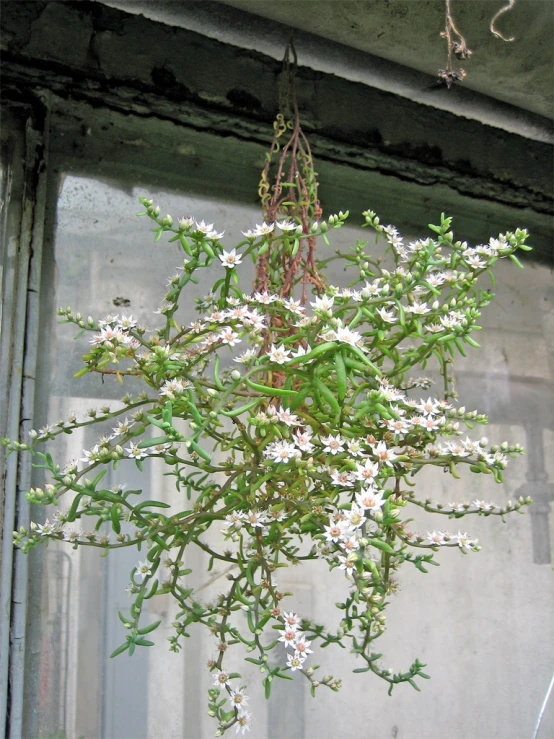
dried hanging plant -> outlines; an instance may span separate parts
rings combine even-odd
[[[445,9],[446,13],[445,22],[445,27],[440,36],[446,39],[447,43],[447,63],[445,69],[439,69],[438,74],[439,78],[449,89],[454,81],[463,81],[467,74],[464,68],[454,68],[454,57],[460,60],[469,59],[473,53],[468,47],[465,39],[458,29],[454,20],[451,8],[451,0],[445,0]],[[495,14],[490,23],[490,30],[493,35],[502,40],[508,42],[514,41],[515,37],[508,38],[503,35],[496,29],[495,24],[499,17],[504,13],[511,9],[515,4],[517,0],[507,0],[507,4],[503,7]]]

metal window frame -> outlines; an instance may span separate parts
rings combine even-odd
[[[48,123],[45,107],[37,100],[30,103],[4,103],[4,123],[8,122],[9,128],[3,130],[2,141],[8,156],[6,179],[7,199],[5,203],[2,258],[3,264],[3,306],[0,342],[0,387],[2,406],[0,413],[0,433],[11,438],[22,438],[29,432],[34,411],[39,315],[40,283],[45,210],[47,142]],[[31,486],[31,457],[12,454],[0,460],[0,478],[2,482],[2,557],[0,639],[0,726],[5,728],[5,736],[22,736],[25,647],[27,615],[28,557],[13,548],[13,530],[29,524],[29,506],[23,492]]]

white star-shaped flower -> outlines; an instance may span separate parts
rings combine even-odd
[[[242,261],[240,256],[236,253],[236,249],[233,249],[229,252],[223,250],[222,254],[218,256],[221,261],[223,266],[227,268],[233,268],[239,265]]]

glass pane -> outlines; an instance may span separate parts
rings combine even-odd
[[[498,736],[514,739],[529,735],[550,677],[554,622],[551,606],[551,521],[547,518],[553,480],[552,335],[552,279],[548,268],[530,264],[522,274],[510,265],[500,265],[497,300],[483,319],[483,349],[461,364],[457,374],[461,402],[490,414],[489,438],[524,443],[530,454],[512,465],[506,486],[493,486],[488,476],[467,475],[455,486],[432,475],[418,481],[439,502],[493,499],[500,504],[530,493],[537,502],[526,517],[502,521],[473,518],[464,523],[484,546],[481,554],[464,557],[453,551],[441,552],[441,565],[426,576],[405,570],[388,617],[389,628],[380,645],[387,656],[387,666],[399,669],[418,655],[434,678],[420,695],[400,687],[390,700],[382,683],[365,675],[352,675],[353,655],[341,650],[317,653],[317,665],[343,679],[342,694],[310,697],[303,677],[275,685],[271,703],[263,700],[258,669],[235,656],[232,666],[242,672],[255,714],[254,737],[420,737],[443,736],[455,739]],[[166,651],[176,607],[166,596],[149,600],[145,623],[161,619],[153,648],[109,661],[108,654],[123,642],[124,632],[116,611],[129,612],[125,588],[139,556],[134,549],[121,549],[102,559],[98,551],[51,546],[43,552],[40,609],[38,709],[40,737],[62,731],[66,737],[156,738],[212,736],[215,729],[204,708],[211,680],[205,663],[214,655],[214,639],[197,629],[179,656]],[[157,305],[167,278],[183,260],[176,244],[154,244],[148,221],[134,219],[139,195],[149,195],[174,217],[191,214],[228,230],[224,244],[260,219],[258,208],[115,185],[67,174],[59,199],[55,245],[56,303],[98,318],[110,313],[131,313],[149,328],[156,324],[152,309]],[[89,375],[73,382],[85,344],[73,340],[73,327],[55,326],[46,374],[50,385],[43,385],[50,420],[62,419],[72,411],[82,418],[90,407],[117,403],[123,388]],[[349,586],[338,569],[329,574],[323,562],[284,571],[279,580],[282,589],[294,591],[289,607],[337,629],[342,614],[333,607]],[[125,482],[177,507],[180,497],[153,463],[141,475],[130,465],[110,476],[109,485]],[[189,581],[207,602],[225,588],[225,567],[207,572],[203,553],[190,550],[185,565],[194,569]],[[91,448],[101,430],[95,427],[57,440],[55,456],[62,463]],[[333,248],[368,238],[368,232],[345,228],[332,236]],[[189,307],[211,287],[207,284],[191,285]],[[419,515],[413,527],[424,532],[437,523]],[[332,281],[345,285],[344,274],[333,274]],[[134,394],[141,389],[131,382],[124,387]],[[541,624],[536,633],[527,626]]]
[[[139,652],[130,661],[126,657],[109,661],[108,656],[125,637],[117,612],[129,613],[125,588],[138,554],[127,548],[102,559],[98,550],[72,550],[53,542],[43,554],[40,685],[39,734],[63,732],[68,736],[107,736],[111,737],[178,736],[200,736],[203,730],[210,731],[203,712],[208,681],[198,679],[211,648],[202,634],[178,656],[168,652],[164,638],[172,634],[173,604],[166,600],[150,601],[144,621],[162,619],[162,625],[156,633],[157,647]],[[66,175],[59,198],[55,242],[56,304],[99,318],[111,313],[131,313],[143,324],[152,328],[157,318],[152,309],[157,306],[168,276],[182,263],[182,248],[162,242],[154,246],[149,221],[134,218],[140,195],[149,195],[175,216],[193,213],[197,218],[231,227],[238,242],[241,230],[260,220],[259,209],[162,193],[151,194],[142,189],[126,191],[96,180]],[[56,325],[53,330],[47,391],[48,419],[62,419],[72,412],[83,418],[89,408],[116,401],[125,391],[140,392],[134,383],[123,389],[115,381],[102,383],[99,377],[88,375],[76,382],[72,376],[81,366],[86,343],[74,340],[74,328]],[[61,462],[82,457],[82,450],[92,448],[101,429],[87,430],[57,440],[55,458]],[[205,572],[207,564],[202,553],[190,552],[186,565],[194,568],[197,586],[209,597],[222,584]],[[110,474],[109,486],[122,482],[147,490],[161,473],[159,467],[141,474],[134,469]],[[206,295],[212,283],[191,285],[187,295],[190,321],[194,299]],[[178,503],[176,492],[168,485],[157,494],[165,502]],[[250,286],[254,271],[251,262],[242,269],[245,289]],[[311,585],[303,585],[305,611],[309,608]],[[345,233],[337,244],[356,238]]]

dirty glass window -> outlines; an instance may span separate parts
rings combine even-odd
[[[483,320],[482,351],[461,362],[456,374],[461,403],[489,414],[494,424],[486,431],[488,437],[522,443],[530,450],[522,461],[513,462],[506,486],[496,486],[485,476],[466,476],[457,484],[431,476],[418,478],[431,498],[444,502],[491,498],[500,503],[530,494],[537,501],[524,519],[462,522],[482,541],[483,552],[468,558],[447,551],[430,574],[403,572],[382,646],[394,670],[419,655],[434,678],[421,695],[399,689],[390,700],[382,684],[351,672],[353,655],[323,649],[316,662],[343,679],[342,694],[311,699],[303,677],[276,685],[270,702],[263,701],[258,670],[238,659],[232,666],[242,673],[255,711],[254,737],[322,739],[340,736],[467,737],[501,736],[511,739],[529,735],[550,676],[554,624],[550,601],[552,537],[553,422],[552,281],[549,269],[531,262],[522,274],[508,264],[500,266],[496,301]],[[34,612],[34,676],[28,683],[28,736],[195,739],[212,735],[214,729],[204,711],[210,681],[206,664],[215,648],[209,635],[197,629],[179,656],[167,651],[167,638],[172,632],[175,605],[164,596],[149,601],[144,623],[161,619],[161,627],[154,633],[155,647],[111,660],[107,657],[123,640],[125,634],[116,612],[128,614],[127,579],[139,556],[134,548],[113,551],[103,558],[99,549],[73,549],[52,544],[35,557],[32,587],[39,606]],[[175,218],[188,214],[226,229],[224,245],[231,246],[240,231],[260,220],[259,209],[227,201],[133,187],[129,181],[106,181],[69,172],[61,176],[54,239],[54,261],[45,267],[45,278],[55,286],[55,303],[97,318],[116,313],[132,314],[151,329],[167,278],[183,260],[178,246],[162,242],[154,245],[148,221],[136,218],[138,195],[147,195]],[[49,419],[61,419],[73,412],[82,418],[92,406],[116,405],[123,392],[137,393],[142,389],[131,381],[123,387],[90,375],[74,381],[86,343],[74,340],[74,327],[60,326],[47,314],[42,317],[47,344],[40,389]],[[289,606],[336,629],[341,615],[333,606],[349,585],[337,570],[328,574],[322,562],[287,570],[280,578],[281,589],[295,591]],[[127,483],[176,506],[180,497],[154,464],[141,475],[131,464],[111,473],[110,484]],[[198,549],[186,555],[199,598],[212,599],[226,586],[225,571],[216,567],[209,573]],[[60,462],[80,458],[103,430],[96,427],[57,439],[54,452]],[[336,247],[367,237],[369,233],[347,228],[333,236]],[[187,310],[210,289],[209,283],[190,286]],[[426,518],[420,515],[414,525],[426,532]],[[331,279],[344,285],[344,274],[335,274]],[[540,623],[536,631],[525,626]]]
[[[77,552],[53,542],[43,553],[34,575],[40,588],[40,629],[35,630],[35,642],[40,653],[37,669],[38,710],[35,715],[39,735],[61,732],[67,736],[102,736],[117,737],[182,736],[199,737],[204,729],[204,701],[209,682],[203,670],[212,649],[199,629],[181,656],[167,652],[167,638],[171,633],[173,604],[165,600],[149,601],[144,621],[162,619],[154,650],[143,650],[132,659],[108,660],[108,655],[125,639],[117,611],[128,615],[129,605],[125,589],[138,552],[127,548],[101,558],[101,550],[80,548]],[[168,278],[183,262],[181,247],[163,242],[154,245],[149,221],[134,216],[141,209],[137,197],[147,194],[175,217],[191,215],[226,229],[230,238],[241,239],[240,230],[251,227],[260,217],[259,208],[130,187],[66,173],[60,177],[54,244],[54,262],[47,267],[46,281],[56,285],[54,304],[99,317],[114,313],[132,314],[142,324],[152,329],[159,318],[155,313]],[[77,381],[72,378],[82,365],[81,356],[86,350],[86,340],[74,341],[75,329],[56,323],[50,315],[43,318],[51,339],[48,346],[49,366],[41,385],[48,418],[62,419],[72,412],[83,418],[89,409],[110,403],[114,407],[125,392],[138,393],[144,388],[126,378],[124,387],[89,374]],[[163,478],[159,466],[141,473],[127,466],[124,470],[109,473],[108,487],[122,482],[147,491],[153,487],[160,499],[178,506],[179,496]],[[104,429],[97,427],[59,438],[54,445],[59,462],[82,458],[83,450],[91,448]],[[206,573],[207,565],[202,552],[191,552],[186,564],[194,569],[197,588],[210,598],[226,583],[222,573]],[[194,300],[208,294],[211,282],[190,285],[181,321],[192,320]],[[305,581],[298,589],[304,611],[311,611],[311,584]],[[246,263],[241,271],[244,289],[250,290],[254,265]],[[301,690],[292,705],[297,722],[302,720],[304,695]],[[281,711],[270,706],[271,725],[279,731]],[[352,243],[363,234],[345,233],[336,244]],[[249,675],[251,682],[258,682],[256,673]]]

